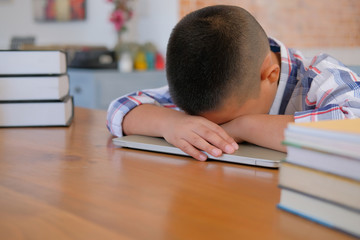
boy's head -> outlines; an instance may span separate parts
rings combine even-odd
[[[186,16],[174,27],[168,43],[166,71],[171,96],[175,104],[189,114],[198,115],[222,109],[228,100],[232,99],[238,102],[239,106],[248,99],[257,98],[260,92],[261,69],[265,58],[270,52],[268,39],[263,29],[253,16],[240,7],[219,5],[204,8],[191,13]]]

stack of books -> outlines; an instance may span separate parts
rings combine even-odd
[[[61,51],[0,51],[0,127],[19,127],[52,126],[69,126],[73,117],[73,99],[69,94],[69,79],[67,73],[67,65],[66,54]]]
[[[279,186],[281,189],[281,194],[279,208],[301,216],[329,227],[360,237],[360,119],[348,119],[342,120],[323,121],[310,123],[289,124],[285,132],[285,137],[284,144],[287,145],[287,156],[286,161],[282,162],[279,175]]]

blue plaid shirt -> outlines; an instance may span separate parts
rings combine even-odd
[[[273,52],[280,52],[281,56],[281,71],[278,88],[275,98],[269,113],[273,115],[294,115],[295,122],[304,122],[324,120],[352,118],[360,117],[360,77],[337,60],[326,54],[320,54],[311,59],[304,57],[301,52],[285,47],[280,41],[269,38],[270,47]],[[109,106],[107,118],[107,127],[113,135],[122,136],[122,121],[124,116],[132,109],[141,104],[153,104],[179,110],[172,101],[169,92],[168,85],[157,89],[151,89],[140,91],[115,99]]]

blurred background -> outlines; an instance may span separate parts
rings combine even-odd
[[[35,41],[36,45],[77,45],[104,46],[110,49],[114,47],[118,40],[118,35],[113,23],[110,20],[111,14],[114,10],[116,1],[98,0],[85,0],[79,1],[84,4],[85,15],[85,19],[77,19],[68,21],[60,20],[39,20],[35,19],[36,7],[42,4],[46,13],[46,4],[55,2],[55,6],[61,6],[66,4],[56,4],[56,2],[71,2],[67,5],[77,1],[69,0],[0,0],[0,48],[5,49],[10,47],[12,37],[35,37]],[[163,54],[165,52],[167,39],[170,31],[179,19],[179,2],[176,0],[130,0],[129,3],[133,9],[133,16],[127,23],[127,30],[122,37],[127,41],[135,41],[141,43],[150,41],[157,45]]]
[[[198,0],[0,0],[0,49],[59,49],[67,52],[71,87],[71,91],[75,98],[76,105],[99,108],[105,108],[110,100],[109,99],[129,91],[166,84],[164,69],[166,46],[171,30],[180,19],[189,12],[206,6],[218,4],[225,4],[241,6],[253,14],[264,28],[268,35],[279,39],[289,47],[297,48],[303,51],[306,56],[311,56],[320,52],[327,52],[359,72],[360,58],[360,0]],[[101,104],[88,104],[90,96],[96,94],[101,98],[108,98]],[[88,87],[93,83],[89,79],[94,82],[102,80],[103,88],[96,85],[89,93]],[[108,81],[118,81],[122,78],[126,80],[126,84],[113,86]],[[141,75],[118,75],[122,73],[147,72]],[[99,95],[99,91],[104,88],[108,89]],[[84,94],[88,93],[87,98],[81,99]],[[140,78],[144,82],[137,82]],[[113,90],[112,88],[124,90]]]
[[[225,4],[241,6],[250,12],[261,24],[269,36],[272,36],[280,40],[289,47],[300,49],[307,55],[312,55],[318,52],[327,52],[339,58],[348,65],[360,65],[359,51],[360,47],[360,0],[253,0],[179,0],[179,4],[180,18],[191,11],[205,6],[217,4]]]

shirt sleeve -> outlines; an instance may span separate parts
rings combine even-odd
[[[112,101],[109,106],[107,113],[107,127],[112,134],[119,137],[123,136],[122,125],[123,119],[126,114],[134,108],[142,104],[152,104],[165,107],[174,109],[179,110],[174,104],[171,99],[168,86],[163,87],[154,89],[149,89],[132,93],[118,98]]]
[[[319,56],[319,61],[314,60],[313,64],[309,66],[308,71],[315,73],[313,78],[309,74],[308,79],[312,80],[309,90],[306,94],[303,108],[306,111],[297,112],[294,114],[295,122],[305,122],[325,120],[331,120],[352,118],[356,118],[360,117],[360,77],[349,69],[344,66],[335,59],[324,54],[323,56]]]

